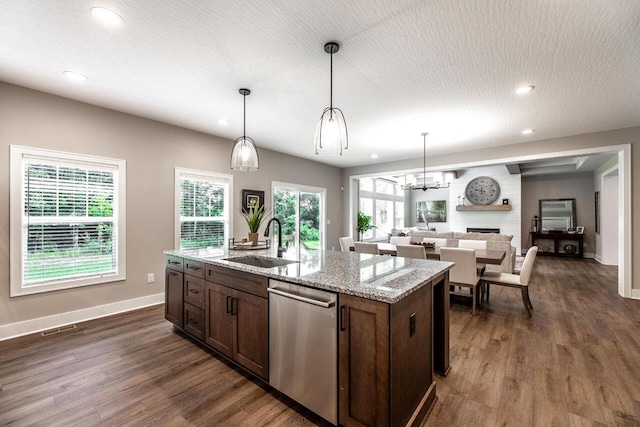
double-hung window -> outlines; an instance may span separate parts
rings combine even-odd
[[[232,175],[176,168],[175,173],[176,226],[175,245],[178,249],[198,248],[224,246],[230,236],[231,225],[232,187]]]
[[[126,161],[15,146],[11,146],[10,228],[11,254],[10,295],[16,296],[116,281],[126,279],[125,219]]]
[[[372,218],[372,224],[377,227],[362,234],[364,240],[378,241],[386,239],[389,233],[394,229],[404,228],[404,191],[399,183],[390,179],[379,177],[374,178],[361,178],[359,181],[359,211]]]

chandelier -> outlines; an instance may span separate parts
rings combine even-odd
[[[423,139],[423,179],[422,186],[418,186],[417,184],[411,184],[407,183],[401,187],[405,190],[420,190],[425,191],[431,189],[448,188],[455,178],[457,178],[457,174],[455,171],[439,172],[434,173],[434,181],[432,185],[427,185],[426,180],[426,137],[429,133],[422,133]]]

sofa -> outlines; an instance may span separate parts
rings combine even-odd
[[[421,230],[410,230],[408,234],[411,238],[411,242],[420,242],[429,241],[429,238],[436,239],[446,239],[446,247],[458,247],[460,240],[482,240],[486,241],[486,249],[491,250],[504,250],[506,254],[504,259],[501,265],[486,265],[486,271],[490,272],[513,273],[515,265],[516,248],[510,244],[513,236],[504,234],[490,233],[474,233],[452,232],[440,232]]]

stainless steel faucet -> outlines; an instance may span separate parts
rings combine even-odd
[[[264,234],[265,237],[269,237],[269,230],[271,223],[275,221],[278,225],[278,242],[277,256],[278,258],[282,258],[283,254],[286,250],[288,248],[283,247],[282,244],[282,226],[280,220],[276,218],[272,218],[267,222]]]

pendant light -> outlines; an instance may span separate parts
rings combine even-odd
[[[256,145],[252,138],[246,136],[246,96],[250,95],[250,90],[242,88],[238,91],[243,97],[243,135],[235,140],[231,155],[230,166],[232,170],[247,171],[256,171],[259,167],[259,160]]]
[[[346,123],[342,111],[338,108],[334,108],[332,102],[333,78],[333,71],[332,67],[333,61],[333,54],[339,51],[339,45],[334,42],[329,42],[324,45],[324,51],[330,55],[330,106],[325,108],[322,115],[315,134],[315,154],[342,155],[343,147],[348,150],[348,135]]]
[[[434,184],[430,186],[426,186],[426,137],[429,133],[422,133],[423,139],[423,182],[422,186],[418,186],[413,184],[407,184],[401,187],[405,190],[420,190],[425,191],[429,189],[448,188],[455,178],[457,178],[457,173],[454,171],[444,172],[446,173],[438,172],[434,173]],[[447,185],[443,185],[444,182]]]

